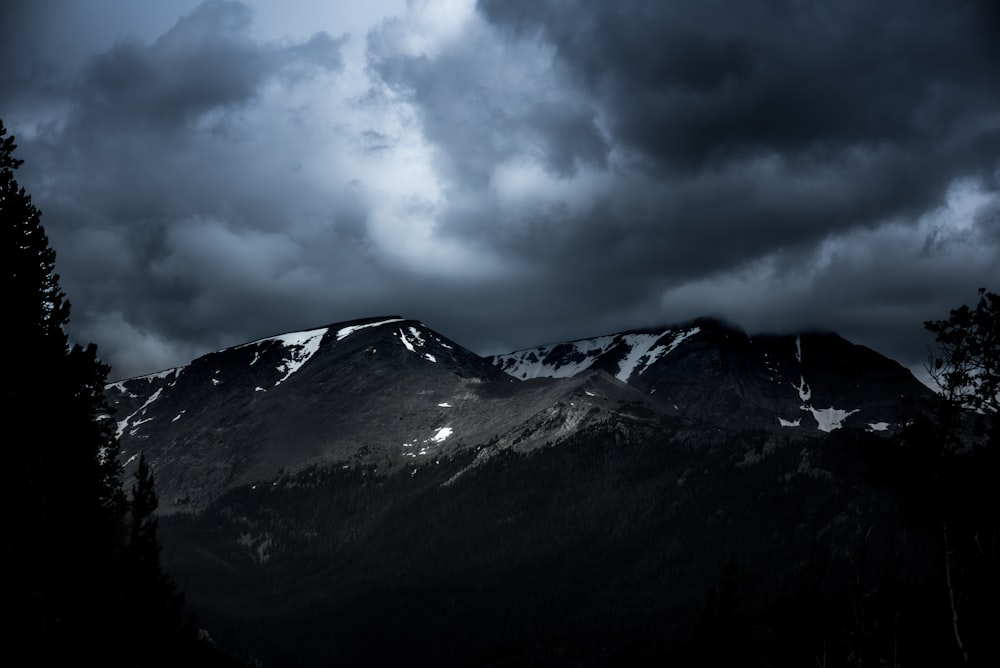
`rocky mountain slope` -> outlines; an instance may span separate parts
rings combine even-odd
[[[275,336],[205,355],[186,366],[110,384],[127,477],[141,452],[152,465],[160,500],[163,561],[204,626],[225,646],[261,666],[406,665],[558,666],[730,662],[758,653],[774,665],[802,665],[828,653],[850,664],[859,637],[891,626],[910,640],[903,653],[943,656],[950,637],[932,623],[925,582],[943,570],[929,546],[937,526],[924,523],[895,487],[901,452],[894,439],[929,391],[897,363],[830,333],[753,337],[720,321],[705,319],[661,329],[632,331],[483,358],[417,321],[388,315]]]
[[[372,465],[388,471],[423,465],[471,448],[483,458],[509,446],[523,451],[561,440],[587,426],[608,421],[653,425],[667,418],[728,429],[765,428],[828,432],[843,426],[885,431],[903,419],[902,395],[921,396],[928,392],[904,368],[872,351],[830,334],[751,337],[718,321],[705,319],[677,327],[624,333],[541,347],[488,359],[480,357],[419,322],[394,316],[359,320],[270,337],[206,355],[183,367],[109,384],[106,394],[117,411],[118,431],[127,468],[143,451],[155,469],[164,511],[201,508],[224,491],[318,464]]]
[[[758,425],[827,432],[845,426],[881,431],[897,426],[905,416],[899,400],[903,397],[926,397],[930,392],[901,365],[865,347],[853,344],[833,333],[750,336],[742,330],[713,319],[699,319],[679,326],[649,330],[640,330],[538,347],[493,357],[492,362],[516,378],[567,377],[588,370],[602,369],[686,416],[741,428]]]

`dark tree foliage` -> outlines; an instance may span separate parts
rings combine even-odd
[[[52,637],[79,645],[97,638],[93,611],[115,603],[110,595],[124,503],[117,476],[117,446],[102,393],[108,369],[97,360],[95,347],[69,346],[65,331],[70,309],[54,272],[55,257],[31,199],[14,179],[14,170],[22,163],[12,155],[15,145],[0,123],[0,213],[6,249],[5,296],[11,314],[5,325],[10,362],[3,406],[7,412],[9,481],[5,487],[4,557],[7,564],[7,594],[18,630],[14,637],[37,643],[40,649],[52,648]]]
[[[925,322],[925,327],[935,335],[938,348],[929,370],[944,396],[950,401],[980,412],[994,415],[1000,412],[1000,295],[979,288],[979,303],[971,310],[967,304],[952,310],[949,319]]]
[[[956,655],[964,664],[995,665],[1000,659],[995,640],[996,629],[1000,627],[1000,598],[997,593],[998,553],[998,515],[995,492],[1000,470],[997,449],[1000,438],[1000,296],[981,288],[975,309],[965,305],[951,311],[948,319],[925,322],[925,327],[936,337],[937,350],[929,369],[940,390],[940,400],[932,417],[911,430],[909,442],[923,452],[925,487],[922,491],[930,506],[930,514],[939,524],[943,576],[942,596]]]
[[[70,656],[76,665],[94,661],[101,665],[153,666],[184,651],[197,653],[190,628],[183,636],[176,590],[160,571],[155,549],[155,495],[149,470],[145,466],[131,506],[131,517],[139,519],[139,532],[128,535],[129,504],[123,492],[118,461],[119,449],[110,409],[103,394],[109,368],[98,359],[95,345],[70,345],[65,329],[71,310],[55,272],[55,255],[41,224],[40,213],[13,175],[22,162],[13,155],[16,145],[0,121],[0,212],[5,248],[6,351],[8,362],[4,395],[6,476],[3,486],[3,586],[8,651],[36,665],[61,665]],[[160,643],[143,642],[139,653],[124,632],[140,632]],[[153,609],[170,613],[152,615]]]
[[[125,621],[125,639],[133,655],[175,654],[176,647],[183,644],[184,634],[188,631],[183,624],[182,611],[183,598],[170,578],[162,572],[160,561],[160,545],[157,538],[158,521],[155,514],[158,504],[152,474],[143,454],[141,454],[132,489],[129,513],[129,537],[123,574],[126,581],[125,609],[129,616]]]
[[[130,533],[129,548],[133,556],[133,560],[138,567],[147,570],[158,570],[159,554],[159,545],[156,538],[157,520],[155,514],[158,503],[151,472],[143,454],[141,453],[131,492]]]

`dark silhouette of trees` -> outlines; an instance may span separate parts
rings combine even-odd
[[[155,514],[158,504],[152,474],[143,454],[141,454],[131,491],[128,522],[128,540],[123,571],[125,582],[125,609],[129,615],[124,624],[124,635],[132,655],[157,655],[168,664],[183,657],[179,652],[191,630],[185,626],[182,615],[183,598],[171,579],[162,571],[160,563],[160,545],[157,538],[158,521]]]
[[[932,360],[929,370],[945,398],[951,402],[990,415],[996,415],[1000,410],[1000,295],[979,288],[979,302],[973,310],[967,304],[952,310],[948,319],[925,322],[925,327],[935,335],[938,349]]]
[[[77,646],[98,642],[94,612],[115,605],[112,585],[125,505],[117,474],[118,447],[103,394],[108,369],[97,360],[95,347],[70,346],[64,329],[71,311],[54,270],[55,257],[30,196],[15,182],[14,171],[22,162],[13,157],[14,142],[0,122],[0,209],[6,253],[5,296],[11,314],[5,327],[10,364],[4,400],[8,428],[9,484],[4,485],[4,555],[8,568],[6,588],[17,631],[13,636],[44,651],[54,651],[53,638]]]
[[[109,368],[98,359],[95,345],[70,345],[65,329],[71,309],[55,272],[55,254],[42,227],[39,212],[13,175],[22,162],[13,155],[16,145],[0,121],[0,213],[5,247],[5,353],[8,366],[4,393],[6,474],[3,485],[3,586],[8,651],[35,665],[85,664],[142,666],[155,665],[202,653],[195,643],[193,630],[181,623],[179,594],[160,568],[156,538],[156,498],[151,474],[144,461],[129,503],[123,492],[118,461],[119,449],[110,409],[103,394]]]
[[[995,500],[995,488],[999,473],[997,449],[1000,438],[1000,296],[980,287],[978,304],[973,308],[964,305],[951,311],[948,319],[926,322],[925,327],[935,335],[937,348],[928,369],[940,390],[940,397],[932,423],[916,441],[933,440],[929,448],[938,453],[930,478],[935,484],[931,491],[935,496],[940,527],[943,570],[948,619],[957,654],[965,664],[994,665],[1000,658],[994,634],[1000,626],[1000,600],[997,595],[998,553],[997,543],[998,517]]]

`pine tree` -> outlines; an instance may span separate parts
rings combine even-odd
[[[95,346],[70,346],[65,329],[71,309],[54,270],[55,256],[41,223],[40,214],[13,175],[22,162],[12,156],[16,145],[0,122],[0,214],[6,251],[5,296],[10,315],[6,320],[8,368],[4,407],[7,414],[9,473],[4,490],[4,557],[7,568],[5,594],[15,621],[14,639],[37,644],[40,652],[57,653],[73,648],[95,647],[100,637],[95,611],[105,612],[115,605],[114,581],[125,506],[118,475],[118,447],[103,392],[108,370],[97,358]]]
[[[161,569],[159,557],[161,547],[156,536],[158,521],[156,515],[158,504],[152,473],[143,455],[141,453],[132,489],[129,516],[129,536],[125,566],[127,584],[126,609],[128,613],[128,641],[132,652],[163,657],[164,652],[170,654],[183,642],[186,629],[181,615],[183,598],[172,581]]]
[[[172,666],[239,665],[198,640],[195,631],[181,619],[182,596],[160,567],[156,516],[157,501],[150,469],[143,457],[130,502],[125,499],[120,476],[119,447],[110,408],[103,393],[109,369],[98,359],[96,345],[70,345],[66,331],[71,305],[60,288],[53,252],[41,223],[41,215],[13,176],[21,161],[13,156],[16,145],[0,120],[0,214],[5,252],[5,297],[9,315],[4,324],[7,380],[4,393],[6,476],[2,485],[3,603],[5,607],[5,650],[31,665]]]
[[[925,328],[935,335],[938,351],[928,369],[944,397],[951,402],[987,415],[1000,414],[1000,295],[979,288],[979,302],[974,308],[964,305],[951,311],[948,320],[925,321]]]
[[[996,580],[1000,559],[997,541],[1000,519],[995,501],[997,479],[1000,474],[1000,458],[996,449],[1000,443],[1000,296],[981,287],[976,307],[964,305],[951,311],[947,319],[925,322],[925,328],[936,336],[937,352],[928,368],[941,391],[934,422],[926,432],[935,441],[940,454],[933,467],[940,524],[947,610],[957,655],[964,664],[995,665],[1000,659],[994,636],[1000,622],[1000,602],[997,595]]]
[[[4,325],[8,364],[4,402],[7,428],[3,518],[4,597],[11,651],[31,657],[31,662],[43,666],[96,661],[105,666],[142,666],[188,663],[184,656],[206,651],[195,643],[193,631],[181,623],[181,595],[161,570],[156,539],[156,498],[150,469],[143,459],[130,504],[126,501],[120,477],[119,450],[110,408],[103,394],[109,368],[98,360],[96,346],[70,345],[65,329],[71,312],[55,271],[55,256],[41,223],[41,214],[13,176],[21,161],[13,156],[16,145],[0,121],[0,214],[6,251],[5,296],[10,314]]]
[[[158,507],[158,501],[151,472],[143,452],[140,456],[131,493],[129,549],[132,555],[131,560],[140,568],[158,570],[160,547],[156,538],[157,521],[155,513]]]

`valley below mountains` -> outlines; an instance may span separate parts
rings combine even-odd
[[[940,528],[914,492],[925,474],[901,445],[927,412],[933,394],[898,363],[829,332],[754,336],[713,318],[556,344],[482,358],[418,321],[387,315],[269,337],[202,356],[183,367],[111,383],[105,390],[117,424],[126,481],[142,453],[153,469],[159,500],[163,565],[186,594],[189,609],[217,643],[257,666],[383,665],[568,666],[736,661],[764,665],[867,665],[892,654],[900,665],[917,665],[955,652],[941,588]]]

